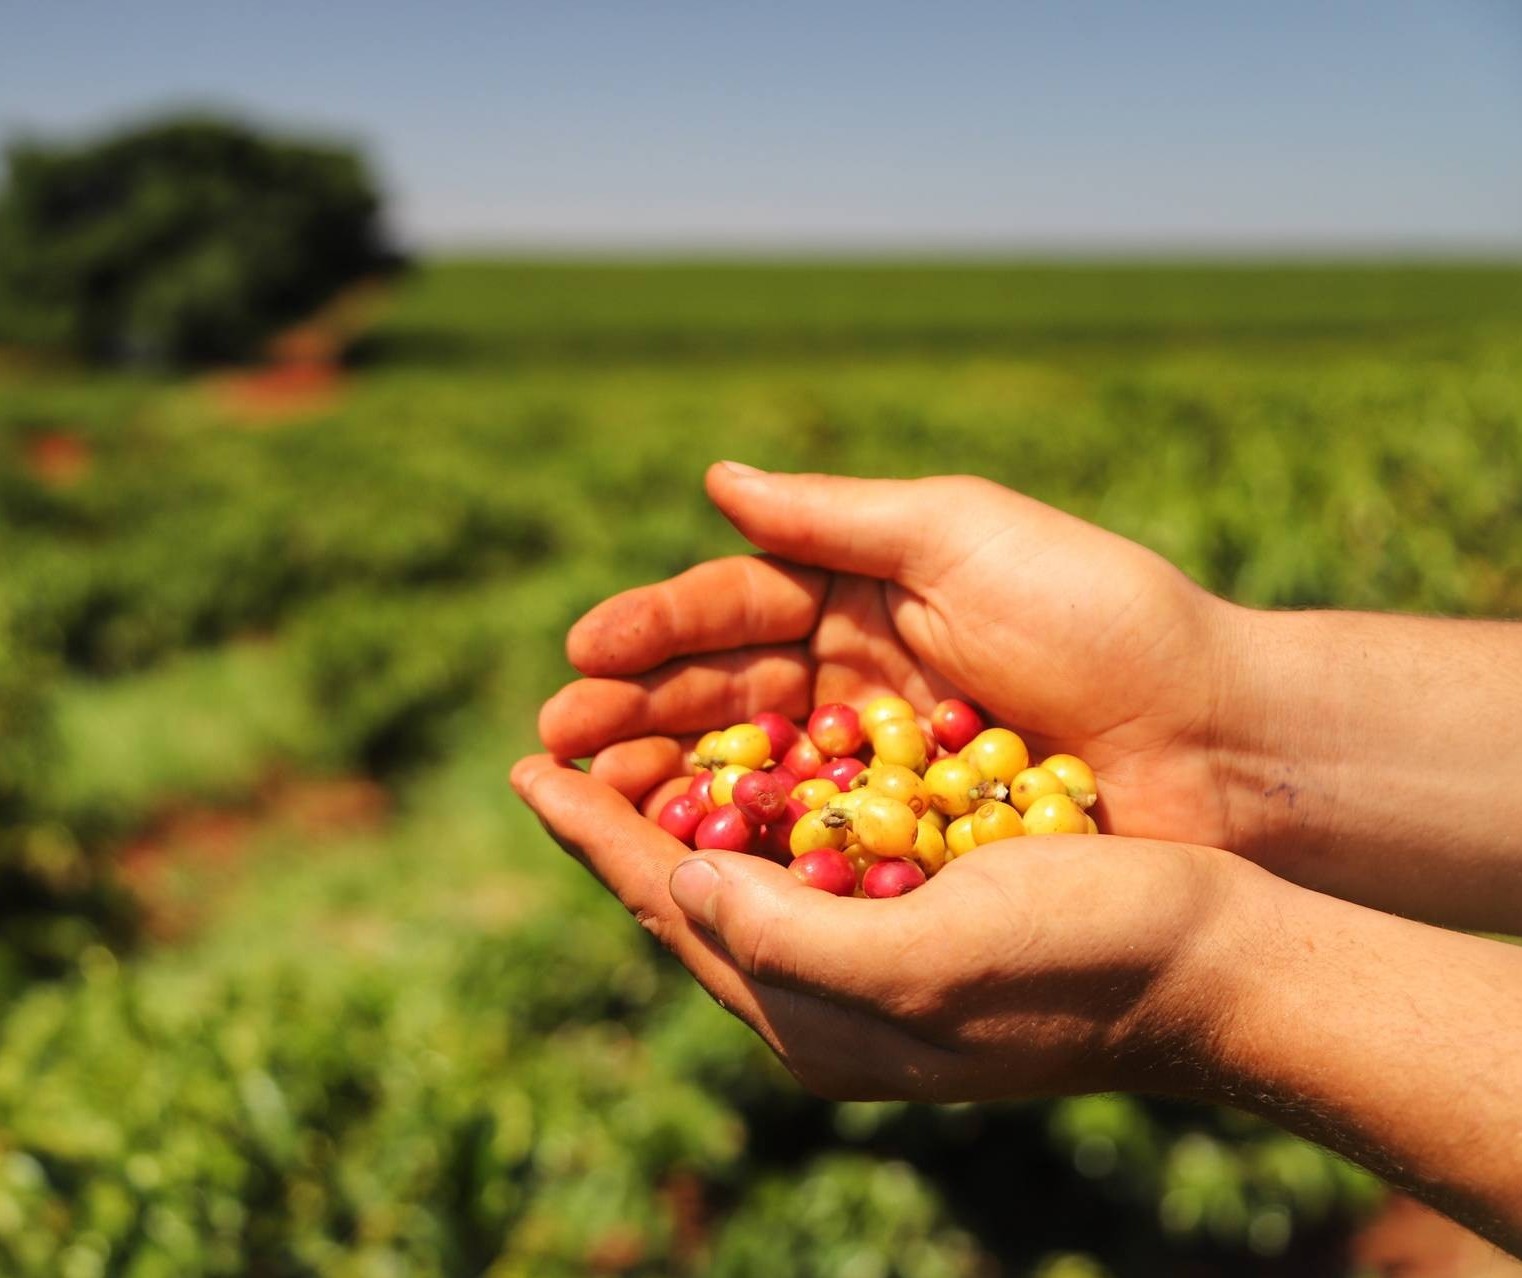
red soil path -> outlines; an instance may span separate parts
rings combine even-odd
[[[148,935],[167,943],[188,937],[212,911],[217,899],[237,884],[249,856],[266,836],[294,835],[316,841],[376,831],[388,821],[393,803],[386,789],[365,778],[308,779],[272,777],[249,803],[235,807],[187,806],[168,811],[121,848],[117,858],[118,879],[139,903]]]
[[[61,431],[33,434],[24,442],[22,460],[27,473],[45,487],[66,488],[78,482],[88,474],[93,464],[93,452],[88,442],[76,435]]]

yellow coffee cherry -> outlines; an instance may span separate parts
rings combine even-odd
[[[1086,832],[1090,835],[1099,835],[1099,830],[1097,824],[1093,817],[1089,813],[1085,813],[1085,819],[1087,823],[1087,827]]]
[[[822,848],[840,850],[846,846],[847,834],[844,824],[831,824],[823,811],[811,811],[802,815],[793,826],[789,836],[789,848],[794,858]]]
[[[730,764],[720,768],[714,775],[710,791],[711,799],[716,807],[725,805],[732,801],[733,788],[739,778],[754,769],[740,764]]]
[[[925,770],[928,758],[928,749],[924,732],[913,719],[894,719],[881,724],[873,730],[869,738],[878,762],[901,765],[919,774]]]
[[[928,821],[943,835],[951,819],[946,814],[931,806],[926,811],[921,819]]]
[[[1097,782],[1094,772],[1086,762],[1072,754],[1055,754],[1044,760],[1041,767],[1057,776],[1062,782],[1068,795],[1082,808],[1087,809],[1097,801]]]
[[[998,781],[1008,786],[1019,772],[1029,765],[1029,753],[1023,740],[1011,730],[997,727],[986,729],[975,737],[961,752],[961,756],[976,767],[985,781]]]
[[[911,859],[917,862],[928,877],[935,874],[944,864],[947,858],[947,847],[942,833],[928,816],[919,818],[914,844],[909,855]]]
[[[827,808],[845,817],[848,821],[853,820],[861,805],[869,797],[870,792],[864,789],[853,789],[841,792],[828,801]]]
[[[1049,795],[1034,801],[1023,817],[1026,832],[1031,835],[1046,834],[1082,834],[1088,832],[1086,812],[1067,795]]]
[[[853,788],[865,788],[898,800],[908,805],[917,817],[922,816],[929,806],[929,794],[923,778],[909,768],[887,763],[880,763],[860,774],[853,782]]]
[[[915,715],[913,707],[906,699],[896,696],[886,695],[870,699],[860,712],[859,719],[861,729],[869,738],[877,726],[898,719],[913,720]]]
[[[695,766],[701,769],[709,769],[713,767],[723,734],[720,730],[712,730],[700,737],[692,753],[692,760]]]
[[[980,805],[971,816],[971,831],[977,846],[1024,835],[1026,830],[1019,813],[1009,804],[990,800]]]
[[[950,817],[959,817],[969,812],[975,804],[970,793],[983,779],[975,766],[966,760],[954,755],[931,763],[923,776],[932,807]]]
[[[765,730],[754,724],[744,723],[731,726],[722,733],[716,753],[723,764],[740,764],[752,770],[763,767],[770,757],[771,743]]]
[[[849,862],[855,875],[857,885],[855,895],[859,897],[863,895],[861,884],[866,871],[881,859],[863,851],[858,844],[847,848],[846,853]]]
[[[811,810],[820,810],[841,793],[834,781],[825,778],[813,778],[798,783],[791,792],[791,796],[801,801]]]
[[[859,841],[863,850],[877,857],[906,857],[913,847],[917,835],[918,821],[915,815],[905,803],[868,791],[861,792],[866,796],[851,820],[852,829]]]
[[[973,817],[970,813],[952,820],[944,834],[949,859],[963,855],[971,851],[978,845],[973,835],[972,826]]]
[[[1023,814],[1036,799],[1053,794],[1066,794],[1067,790],[1060,778],[1043,767],[1028,767],[1018,772],[1009,787],[1009,803]]]

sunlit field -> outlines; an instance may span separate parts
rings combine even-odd
[[[743,544],[704,501],[699,478],[711,460],[879,475],[975,471],[1152,545],[1210,588],[1245,603],[1518,616],[1522,601],[1522,267],[589,263],[456,262],[423,265],[376,301],[342,369],[298,348],[283,371],[182,380],[148,370],[92,374],[0,354],[0,1272],[29,1276],[348,1275],[840,1275],[851,1278],[1136,1274],[1351,1273],[1344,1243],[1381,1196],[1374,1182],[1328,1155],[1235,1113],[1116,1097],[935,1110],[811,1101],[543,833],[506,787],[510,762],[532,747],[535,706],[567,677],[560,636],[591,602]]]

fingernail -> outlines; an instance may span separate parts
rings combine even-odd
[[[703,858],[691,858],[680,863],[671,874],[669,887],[673,900],[685,913],[709,926],[713,925],[720,878],[714,866]]]
[[[749,478],[764,476],[767,472],[742,462],[726,460],[720,463],[736,477]]]

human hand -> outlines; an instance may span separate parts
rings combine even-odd
[[[782,867],[757,856],[690,850],[638,813],[628,797],[572,766],[540,754],[516,766],[512,783],[556,839],[598,876],[644,926],[669,947],[718,1001],[757,1031],[806,1089],[836,1099],[962,1100],[1130,1089],[1188,1093],[1216,1009],[1211,959],[1215,932],[1226,920],[1227,887],[1245,864],[1216,850],[1112,837],[1055,836],[988,845],[952,862],[918,891],[888,900],[841,899],[805,886]],[[629,767],[620,774],[629,795],[642,794],[660,779],[660,764]]]
[[[616,595],[581,618],[567,638],[568,655],[585,677],[550,699],[540,715],[540,733],[548,749],[562,759],[595,755],[594,774],[611,777],[660,757],[676,769],[677,747],[639,738],[679,736],[743,720],[764,708],[803,718],[812,705],[892,693],[904,696],[923,714],[947,694],[968,697],[1044,751],[1074,751],[1103,777],[1101,822],[1114,833],[1228,846],[1232,827],[1214,753],[1217,692],[1227,682],[1235,612],[1149,550],[988,481],[969,477],[876,481],[812,475],[754,474],[720,463],[707,475],[710,497],[750,540],[779,559],[740,557],[708,562],[666,582]]]

